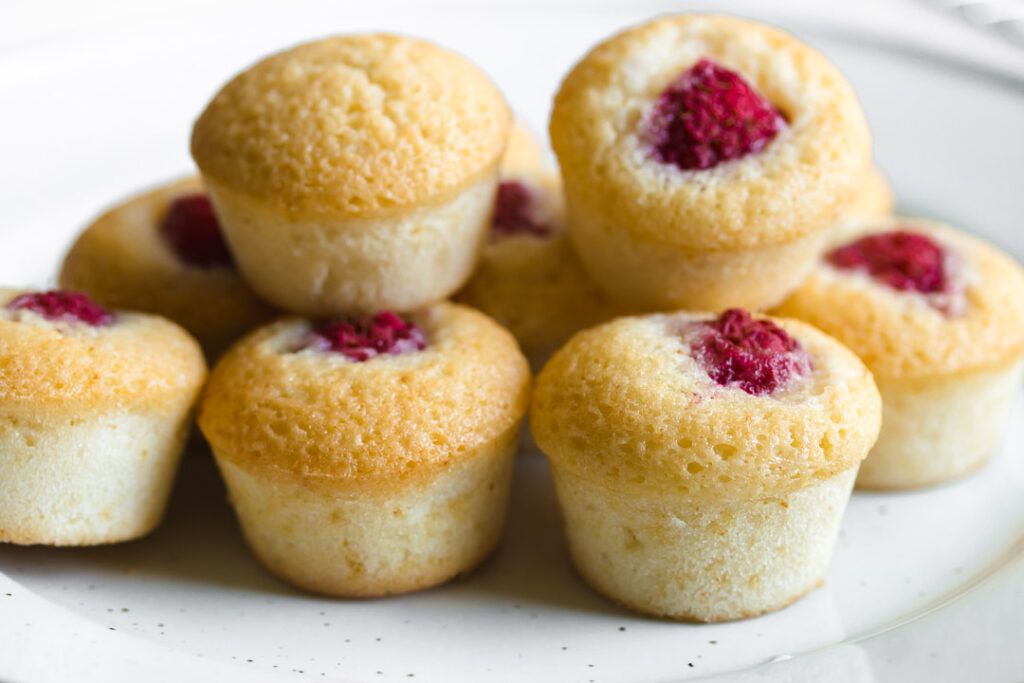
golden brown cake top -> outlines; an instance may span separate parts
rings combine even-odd
[[[424,477],[473,453],[476,449],[514,429],[526,410],[530,380],[529,368],[511,335],[478,311],[442,302],[409,317],[426,336],[426,348],[397,355],[381,355],[359,363],[336,353],[300,348],[311,328],[308,321],[292,317],[254,332],[229,351],[215,367],[200,405],[199,424],[205,436],[220,453],[248,471],[298,479],[313,485],[378,488],[396,486]]]
[[[866,236],[906,232],[923,234],[946,252],[945,268],[949,279],[948,291],[927,295],[917,291],[899,291],[858,270],[842,270],[829,263],[827,254],[803,283],[775,312],[805,320],[840,340],[862,358],[880,382],[890,379],[914,380],[992,367],[1017,360],[1024,352],[1024,272],[1012,258],[978,238],[942,224],[915,218],[894,218],[840,225],[830,238],[829,251],[849,245]]]
[[[57,414],[76,414],[144,409],[161,410],[183,392],[197,394],[206,376],[206,366],[201,350],[195,340],[176,324],[157,316],[119,311],[111,312],[113,317],[109,324],[94,326],[78,321],[51,320],[31,310],[10,310],[8,305],[25,292],[0,288],[0,402],[6,412],[29,417],[40,413]]]
[[[191,151],[203,174],[238,192],[260,198],[286,213],[305,216],[373,216],[443,201],[495,168],[504,149],[511,115],[499,91],[478,68],[460,56],[425,41],[384,34],[339,36],[301,45],[267,57],[232,79],[211,101],[194,126]]]
[[[810,374],[791,376],[788,382],[768,395],[754,395],[737,386],[717,384],[695,354],[691,335],[696,325],[714,318],[710,314],[682,313],[621,318],[577,334],[551,360],[538,377],[531,405],[531,426],[538,445],[556,465],[626,495],[683,497],[722,500],[758,498],[785,493],[858,465],[876,440],[881,420],[881,402],[870,373],[854,355],[837,342],[803,322],[783,319],[770,319],[797,340],[810,359]]]
[[[751,21],[724,16],[693,14],[666,16],[619,33],[596,46],[568,73],[555,98],[550,125],[551,139],[570,193],[607,214],[612,222],[643,237],[695,249],[725,250],[786,242],[828,226],[857,191],[870,163],[870,135],[857,98],[842,74],[819,53],[781,30]],[[700,170],[684,170],[655,158],[644,129],[661,97],[683,74],[704,59],[737,74],[785,118],[785,126],[759,151]]]

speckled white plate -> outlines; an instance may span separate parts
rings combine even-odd
[[[267,575],[251,558],[241,539],[207,452],[187,453],[166,522],[151,538],[119,546],[88,549],[0,547],[0,679],[18,681],[334,680],[339,681],[673,681],[719,674],[729,680],[1021,680],[1024,672],[1024,406],[1018,404],[1006,443],[992,463],[969,480],[932,490],[899,495],[854,494],[825,586],[782,612],[743,622],[708,626],[661,622],[622,611],[588,590],[572,572],[561,538],[556,506],[543,458],[525,457],[519,463],[507,534],[495,557],[468,578],[437,589],[398,598],[363,601],[329,600],[299,592]],[[564,71],[591,43],[639,17],[621,12],[410,10],[402,12],[307,1],[283,16],[269,7],[240,5],[196,15],[163,14],[127,27],[112,26],[0,53],[0,208],[0,279],[4,284],[47,283],[72,235],[102,207],[138,188],[190,171],[186,144],[192,120],[212,92],[235,71],[269,50],[325,33],[381,27],[426,36],[465,52],[488,70],[527,119],[542,130],[551,94]],[[1024,256],[1024,233],[1017,229],[1024,211],[1024,83],[819,22],[786,24],[823,49],[844,69],[861,94],[875,133],[877,158],[891,177],[905,209],[959,223]]]

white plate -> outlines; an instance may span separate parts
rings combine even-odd
[[[301,593],[269,577],[252,560],[241,540],[207,453],[188,453],[166,523],[148,539],[120,546],[86,549],[0,547],[0,679],[37,681],[229,679],[379,681],[672,681],[723,673],[731,680],[1013,680],[1024,671],[1024,461],[1024,407],[1018,405],[1005,447],[990,465],[967,481],[927,491],[898,495],[854,494],[825,586],[786,610],[757,619],[721,625],[685,625],[647,619],[616,608],[586,589],[568,565],[545,463],[539,457],[520,460],[507,534],[495,558],[465,580],[420,594],[372,601],[331,600]],[[324,33],[379,27],[423,35],[460,50],[487,68],[525,117],[542,130],[550,96],[562,74],[590,43],[637,18],[620,13],[415,11],[393,12],[310,3],[284,17],[264,8],[214,12],[202,17],[166,15],[125,28],[111,27],[1,53],[0,206],[4,207],[0,260],[5,285],[49,281],[64,247],[87,219],[119,196],[189,170],[187,139],[191,122],[211,93],[233,72],[269,50]],[[1022,256],[1024,234],[1017,229],[1024,210],[1024,99],[1022,83],[824,24],[790,25],[833,57],[857,87],[873,125],[878,160],[891,176],[904,207],[976,230]]]

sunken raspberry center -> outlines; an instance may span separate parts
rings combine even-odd
[[[425,337],[420,329],[412,323],[391,312],[384,312],[371,316],[331,321],[321,325],[311,332],[309,342],[303,347],[339,353],[354,361],[365,361],[382,354],[395,355],[424,349],[426,345]]]
[[[782,114],[739,75],[705,58],[679,76],[660,96],[645,122],[645,134],[653,149],[654,155],[660,162],[674,164],[682,170],[705,169],[713,167],[722,162],[740,158],[763,149],[787,124]]]
[[[914,291],[928,294],[949,292],[950,280],[947,271],[947,259],[943,248],[924,235],[903,230],[864,236],[850,244],[838,248],[827,254],[827,261],[837,268],[867,272],[873,279],[895,289],[903,291]]]
[[[696,339],[692,346],[696,358],[711,378],[720,385],[737,387],[750,394],[760,396],[770,394],[787,383],[792,376],[806,374],[810,369],[809,357],[796,340],[770,320],[753,318],[747,311],[740,309],[728,309],[715,319],[700,323]]]
[[[10,310],[25,310],[30,311],[49,320],[71,322],[80,322],[96,327],[110,325],[114,320],[114,315],[83,293],[58,290],[26,293],[15,298],[6,306]]]
[[[172,202],[159,227],[160,233],[181,260],[187,264],[203,268],[233,265],[233,259],[224,240],[220,227],[208,197],[204,194],[193,194],[177,198]]]
[[[515,181],[506,181],[499,184],[495,204],[493,222],[493,231],[496,235],[507,236],[522,234],[537,236],[545,236],[551,232],[551,226],[540,218],[535,193],[523,183]]]

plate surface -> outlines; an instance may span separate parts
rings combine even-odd
[[[615,607],[588,590],[572,572],[560,534],[557,509],[543,459],[526,453],[519,462],[507,534],[496,556],[467,579],[419,594],[374,601],[331,601],[294,590],[265,574],[244,547],[207,452],[188,452],[165,525],[146,540],[102,549],[0,548],[0,680],[179,680],[184,676],[245,680],[438,681],[672,681],[718,674],[737,680],[805,680],[828,673],[830,680],[960,680],[966,675],[1009,681],[1024,671],[1020,637],[1024,627],[1024,406],[1018,404],[1005,446],[988,467],[962,483],[903,495],[854,494],[825,586],[786,610],[754,620],[720,625],[687,625],[645,619]],[[341,14],[335,5],[311,3],[284,18],[257,7],[242,17],[215,11],[202,23],[175,15],[0,53],[0,88],[5,94],[0,200],[6,214],[0,233],[0,260],[4,284],[47,283],[75,232],[104,206],[147,185],[190,172],[186,145],[191,123],[211,93],[234,72],[268,51],[323,33],[379,28],[427,36],[469,55],[494,77],[517,110],[540,131],[560,76],[596,40],[641,17],[617,13],[419,11]],[[860,93],[875,135],[877,160],[890,176],[905,210],[956,222],[1024,256],[1024,234],[1017,228],[1024,209],[1023,85],[839,30],[824,23],[788,26],[821,48],[843,69]]]

